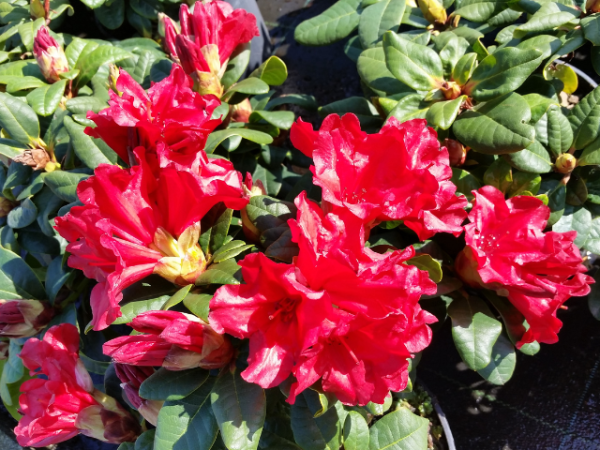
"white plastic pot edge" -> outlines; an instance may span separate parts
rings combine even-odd
[[[456,448],[452,432],[448,421],[443,411],[437,398],[422,381],[418,380],[417,382],[427,393],[431,399],[432,403],[444,432],[444,436],[448,445],[448,450],[456,450]]]

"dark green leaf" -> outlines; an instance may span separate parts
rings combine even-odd
[[[33,271],[24,260],[14,253],[0,246],[0,292],[1,298],[10,299],[36,299],[41,300],[46,297],[45,290]]]
[[[113,0],[113,1],[105,3],[94,11],[95,16],[103,26],[110,30],[114,30],[118,28],[123,24],[125,16],[125,0]]]
[[[169,299],[171,295],[164,295],[159,297],[146,300],[133,301],[121,305],[121,317],[117,318],[113,324],[124,324],[129,323],[138,315],[144,312],[155,310],[160,310]]]
[[[75,68],[81,71],[75,82],[76,88],[80,88],[89,82],[101,66],[105,64],[114,63],[127,58],[131,57],[132,54],[120,48],[110,45],[100,45],[88,54],[80,57]]]
[[[527,148],[517,152],[503,155],[506,160],[514,167],[522,171],[538,174],[539,173],[549,173],[552,169],[552,164],[550,156],[547,150],[538,142],[535,141],[527,147]]]
[[[33,223],[36,219],[38,212],[37,208],[31,199],[27,198],[18,206],[9,212],[7,219],[7,223],[11,228],[16,229],[23,228]]]
[[[405,0],[382,0],[365,8],[361,14],[358,29],[359,38],[363,48],[367,48],[371,47],[381,40],[385,32],[389,30],[397,32],[404,13],[406,4]]]
[[[409,93],[415,91],[402,82],[395,78],[393,74],[387,69],[385,54],[383,47],[375,47],[364,51],[360,54],[357,64],[357,69],[362,81],[369,87],[377,91],[382,92],[382,95],[389,95],[404,92]]]
[[[288,74],[286,65],[278,56],[271,56],[258,68],[252,72],[251,77],[255,77],[260,79],[271,86],[280,86],[286,81]]]
[[[191,292],[187,295],[183,301],[184,304],[192,313],[206,322],[208,322],[209,306],[210,301],[214,295],[208,294]]]
[[[34,139],[38,139],[40,130],[37,116],[33,109],[23,101],[4,93],[0,93],[0,126],[10,137],[21,144],[28,144]]]
[[[295,40],[301,44],[318,46],[331,44],[348,36],[358,27],[359,21],[359,15],[357,9],[362,0],[340,0],[319,15],[303,22],[295,28],[294,36]]]
[[[331,408],[324,414],[319,417],[315,418],[315,407],[311,408],[307,396],[313,396],[317,395],[314,391],[306,390],[302,394],[298,395],[295,402],[291,408],[291,425],[296,443],[304,450],[337,450],[340,448],[342,435],[342,424],[340,415],[337,408]]]
[[[178,290],[174,295],[169,298],[161,308],[163,310],[167,310],[173,307],[182,302],[188,294],[193,285],[187,285]]]
[[[350,411],[344,423],[343,433],[344,439],[344,450],[367,450],[369,447],[369,427],[364,417],[359,413],[355,411]]]
[[[56,170],[56,171],[46,174],[44,181],[47,186],[60,198],[67,202],[74,202],[78,200],[77,193],[77,186],[79,182],[89,177],[88,174]]]
[[[200,368],[180,371],[171,371],[164,368],[160,368],[142,383],[139,390],[139,396],[147,400],[168,401],[174,401],[184,399],[201,387],[209,379],[209,371]]]
[[[406,261],[406,264],[414,266],[429,273],[429,278],[436,283],[441,282],[443,274],[441,264],[437,260],[433,259],[430,255],[426,254],[421,254],[423,255],[418,255]]]
[[[504,385],[512,377],[516,364],[516,355],[515,348],[509,340],[501,334],[494,345],[492,351],[492,358],[490,363],[486,368],[477,371],[481,376],[489,382],[496,385]]]
[[[250,123],[257,122],[261,120],[261,119],[280,129],[289,130],[294,122],[295,118],[294,112],[288,111],[271,111],[260,110],[256,111],[253,111],[250,116]]]
[[[67,81],[64,79],[53,84],[40,87],[34,90],[27,95],[27,100],[29,104],[38,115],[44,116],[48,116],[52,115],[58,106],[63,96]]]
[[[584,148],[593,142],[598,136],[600,129],[600,87],[597,87],[580,101],[571,111],[569,118],[573,131],[573,147],[577,150]]]
[[[68,116],[64,118],[64,124],[71,138],[71,142],[76,155],[89,169],[94,169],[101,164],[115,164],[117,160],[117,155],[105,142],[100,139],[96,139],[89,136],[84,133],[84,127],[74,122],[72,118]]]
[[[239,284],[240,282],[235,276],[241,269],[233,258],[219,263],[210,265],[207,270],[198,277],[196,281],[196,285],[221,284]]]
[[[370,429],[370,441],[369,450],[423,450],[428,447],[427,442],[428,437],[429,421],[414,414],[406,408],[400,408],[377,421]]]
[[[240,136],[243,138],[262,145],[270,144],[273,142],[273,138],[266,133],[256,130],[244,128],[227,128],[229,129],[215,131],[209,135],[205,148],[206,153],[213,153],[216,148],[225,140],[233,136]]]

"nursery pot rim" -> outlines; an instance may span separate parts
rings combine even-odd
[[[453,436],[450,426],[445,414],[442,409],[440,404],[437,398],[429,388],[420,380],[417,383],[424,389],[431,399],[431,401],[444,432],[444,436],[448,446],[448,450],[456,450],[455,442]]]

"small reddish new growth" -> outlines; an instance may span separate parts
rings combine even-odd
[[[68,61],[62,48],[58,42],[50,35],[46,26],[42,26],[38,31],[35,37],[33,47],[33,53],[43,75],[49,83],[54,83],[60,80],[60,74],[64,73],[69,71]]]
[[[456,260],[456,271],[468,285],[495,290],[497,294],[506,297],[523,315],[530,326],[518,343],[517,347],[536,341],[542,343],[554,343],[558,341],[557,334],[563,324],[556,316],[556,311],[572,296],[586,296],[590,291],[589,284],[593,283],[593,278],[585,274],[586,270],[579,251],[574,243],[576,232],[559,233],[551,231],[544,232],[551,210],[538,199],[530,196],[517,196],[507,200],[499,190],[491,186],[485,186],[474,192],[475,197],[474,206],[469,215],[470,224],[465,226],[466,247]]]
[[[147,367],[162,366],[170,370],[183,370],[199,367],[207,369],[214,369],[223,367],[229,363],[233,356],[233,348],[228,338],[217,333],[207,324],[194,316],[176,311],[148,311],[137,316],[129,325],[142,334],[119,337],[105,343],[103,347],[104,354],[111,356],[116,363]]]
[[[36,377],[23,383],[20,389],[23,394],[19,398],[20,412],[23,416],[15,430],[19,444],[28,447],[43,447],[63,442],[81,433],[109,443],[134,442],[141,430],[138,422],[113,399],[94,388],[92,380],[79,357],[79,333],[76,327],[70,324],[62,324],[49,329],[42,340],[32,338],[26,342],[20,355],[25,367],[30,370],[32,376],[42,375],[43,378]]]

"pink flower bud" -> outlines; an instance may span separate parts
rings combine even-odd
[[[459,142],[455,140],[446,138],[443,145],[447,148],[449,156],[450,166],[454,167],[458,167],[463,165],[466,159],[467,149]]]
[[[49,35],[47,27],[41,27],[38,32],[34,40],[33,52],[41,71],[48,82],[53,83],[60,80],[60,74],[69,71],[68,61],[62,48],[54,38]]]
[[[163,34],[164,40],[164,44],[165,48],[169,53],[172,59],[178,63],[179,59],[177,55],[176,44],[176,38],[178,31],[176,23],[169,17],[163,13],[159,13],[158,17],[159,19],[159,33]]]
[[[232,122],[237,122],[248,123],[252,112],[252,106],[249,99],[245,99],[245,100],[235,105],[231,106],[231,111],[230,113]]]
[[[54,310],[48,303],[35,300],[0,300],[0,336],[12,338],[20,338],[33,336],[47,326],[54,314]]]
[[[148,422],[156,426],[158,419],[158,414],[164,402],[142,399],[139,395],[139,389],[142,383],[151,375],[155,372],[153,368],[149,367],[143,367],[120,364],[115,364],[115,368],[117,376],[122,382],[121,386],[123,389],[128,400],[140,413]]]

